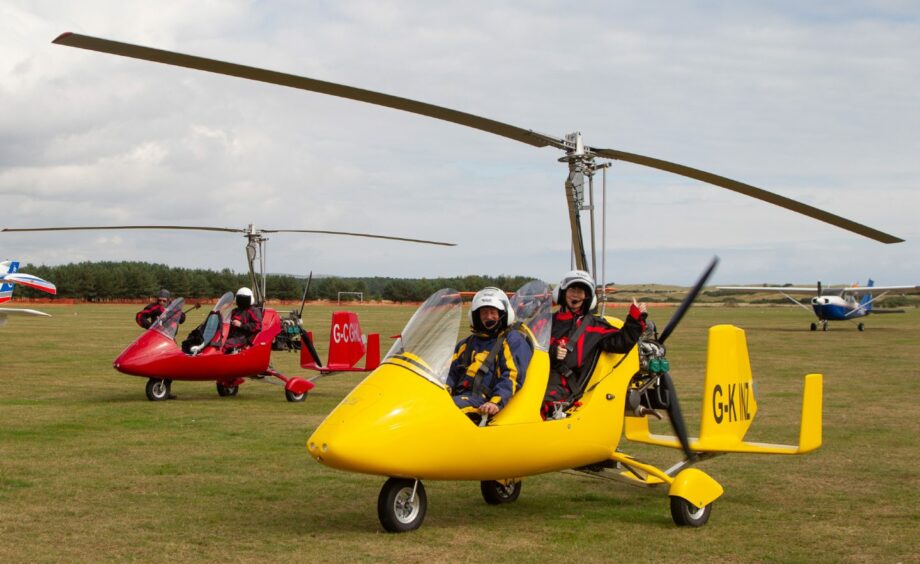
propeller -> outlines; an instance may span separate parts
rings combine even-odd
[[[687,177],[727,189],[776,205],[884,243],[902,243],[902,239],[808,205],[732,179],[668,161],[613,149],[595,148],[582,145],[580,133],[561,138],[540,133],[471,114],[414,100],[340,84],[284,73],[105,39],[67,32],[54,39],[53,43],[73,47],[231,76],[330,95],[418,114],[477,129],[537,147],[551,146],[563,150],[574,159],[590,159],[595,156],[624,161]]]
[[[303,311],[307,297],[312,281],[312,271],[310,271],[309,278],[304,290],[301,306],[297,317],[301,320]]]
[[[688,434],[685,421],[682,414],[673,380],[667,370],[660,374],[659,386],[667,398],[667,411],[669,419],[682,448],[688,459],[693,459],[696,455],[690,450]],[[686,296],[660,336],[658,342],[662,344],[672,333],[692,305],[718,264],[718,257],[713,257],[712,261],[691,290]]]
[[[817,296],[819,297],[823,295],[823,291],[822,284],[819,280],[817,283]]]
[[[712,261],[691,290],[685,297],[665,328],[659,336],[658,341],[663,344],[677,326],[691,306],[697,297],[715,269],[719,261],[718,257],[713,257]]]

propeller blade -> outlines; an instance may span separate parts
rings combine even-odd
[[[718,257],[713,257],[712,261],[691,290],[681,303],[678,309],[669,321],[663,332],[659,336],[659,342],[664,343],[668,337],[673,331],[689,309],[715,269],[719,261]]]
[[[646,156],[610,149],[601,149],[589,148],[594,153],[611,159],[625,161],[657,169],[698,180],[752,197],[830,224],[886,244],[903,242],[903,239],[894,236],[789,198],[738,181],[690,167]]]
[[[818,297],[822,296],[823,295],[823,291],[822,284],[819,280],[817,283],[817,293]]]
[[[352,232],[333,231],[323,230],[306,230],[288,229],[272,230],[266,229],[262,232],[269,233],[305,233],[324,234],[372,238],[390,240],[445,246],[456,246],[456,244],[452,243],[401,237],[362,233]]]
[[[303,311],[307,297],[312,281],[312,271],[310,271],[309,278],[304,290],[302,301],[299,313],[297,318],[302,318]]]
[[[52,43],[177,66],[300,89],[349,99],[400,110],[450,122],[484,131],[538,147],[550,145],[563,149],[568,148],[562,139],[557,138],[471,114],[405,98],[340,84],[284,73],[131,44],[67,32],[57,37]]]
[[[669,373],[665,372],[660,377],[660,385],[665,386],[668,396],[668,403],[667,412],[675,433],[688,459],[695,457],[694,453],[690,450],[687,428],[679,404],[673,381]]]

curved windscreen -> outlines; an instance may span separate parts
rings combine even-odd
[[[154,330],[175,341],[175,339],[182,314],[182,309],[184,306],[184,298],[181,297],[174,300],[166,307],[164,311],[151,326],[148,330]]]
[[[222,296],[218,302],[212,309],[207,319],[202,332],[202,343],[212,343],[216,335],[222,331],[222,325],[227,322],[232,311],[235,295],[231,292],[227,292]]]
[[[427,299],[413,315],[386,356],[384,362],[402,366],[440,385],[444,385],[454,348],[458,340],[462,303],[460,293],[453,289],[448,288],[440,290]]]
[[[537,279],[527,283],[518,290],[511,299],[511,303],[515,312],[516,320],[527,326],[534,335],[536,348],[547,351],[551,333],[551,320],[552,296],[549,286],[544,282]]]

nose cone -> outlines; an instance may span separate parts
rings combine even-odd
[[[173,341],[155,331],[147,331],[134,342],[124,349],[118,357],[114,360],[113,365],[115,369],[125,374],[152,377],[163,377],[164,373],[162,364],[164,359],[178,349]]]
[[[443,463],[444,450],[450,448],[442,438],[445,425],[456,419],[461,424],[472,427],[455,407],[448,393],[442,388],[404,368],[385,364],[373,372],[347,396],[327,417],[308,440],[307,447],[311,457],[325,465],[347,471],[390,476],[421,477],[429,475]]]

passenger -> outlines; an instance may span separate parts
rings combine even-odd
[[[253,294],[249,288],[243,287],[236,292],[236,301],[237,307],[231,311],[230,320],[230,326],[227,338],[223,346],[223,352],[229,354],[250,345],[252,341],[262,328],[262,317],[261,310],[252,304]]]
[[[455,404],[476,422],[483,416],[492,416],[498,413],[521,387],[532,355],[532,349],[524,335],[514,329],[515,314],[505,293],[498,288],[488,287],[477,292],[473,299],[469,312],[471,335],[457,343],[448,374],[447,383]]]
[[[155,301],[149,304],[139,312],[135,316],[136,323],[144,329],[148,329],[159,317],[163,313],[171,298],[170,292],[165,289],[161,289],[158,293]],[[184,323],[186,317],[184,312],[180,312],[179,323]]]
[[[554,298],[560,307],[553,317],[549,352],[550,362],[550,372],[548,385],[541,412],[543,418],[562,418],[561,414],[571,401],[574,393],[582,388],[584,379],[592,376],[581,372],[598,351],[626,353],[636,344],[645,327],[646,305],[638,303],[634,298],[623,327],[618,330],[601,317],[591,313],[597,305],[594,279],[585,271],[574,270],[566,274],[554,292]]]

